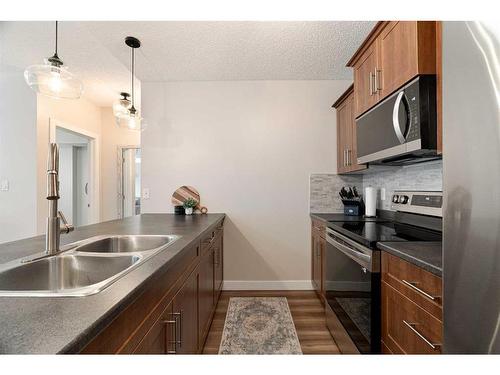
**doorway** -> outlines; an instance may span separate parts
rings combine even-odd
[[[118,148],[119,168],[119,183],[120,181],[118,200],[119,218],[123,218],[141,214],[141,204],[140,200],[141,196],[141,149],[133,146],[122,146]]]
[[[99,181],[96,177],[99,168],[95,166],[98,159],[97,150],[97,137],[89,133],[55,121],[51,121],[50,132],[50,142],[54,142],[58,144],[59,148],[59,177],[60,191],[59,208],[64,214],[70,223],[77,227],[83,226],[97,222],[96,215],[98,211],[98,201],[96,198],[96,185]]]

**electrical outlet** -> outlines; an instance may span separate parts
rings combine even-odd
[[[9,191],[9,181],[6,179],[2,179],[0,182],[0,191]]]
[[[380,191],[381,200],[384,201],[386,200],[386,190],[385,188],[381,188]]]
[[[148,199],[150,198],[150,189],[148,188],[144,188],[142,194],[142,198],[147,200]]]

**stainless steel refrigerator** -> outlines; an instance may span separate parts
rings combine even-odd
[[[444,204],[443,250],[444,314],[444,352],[449,353],[500,353],[500,111],[500,52],[497,26],[478,22],[443,22],[443,187],[445,199]]]

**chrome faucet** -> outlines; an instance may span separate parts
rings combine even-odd
[[[58,177],[59,171],[59,149],[57,143],[50,143],[49,146],[47,172],[47,189],[48,211],[46,230],[46,255],[52,255],[60,252],[60,233],[68,233],[74,230],[74,226],[68,223],[65,217],[61,211],[58,211],[59,189],[59,181]],[[63,224],[61,227],[61,219]]]

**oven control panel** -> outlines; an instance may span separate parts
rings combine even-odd
[[[392,198],[391,208],[397,211],[414,213],[442,217],[442,210],[443,198],[442,191],[394,191]]]

